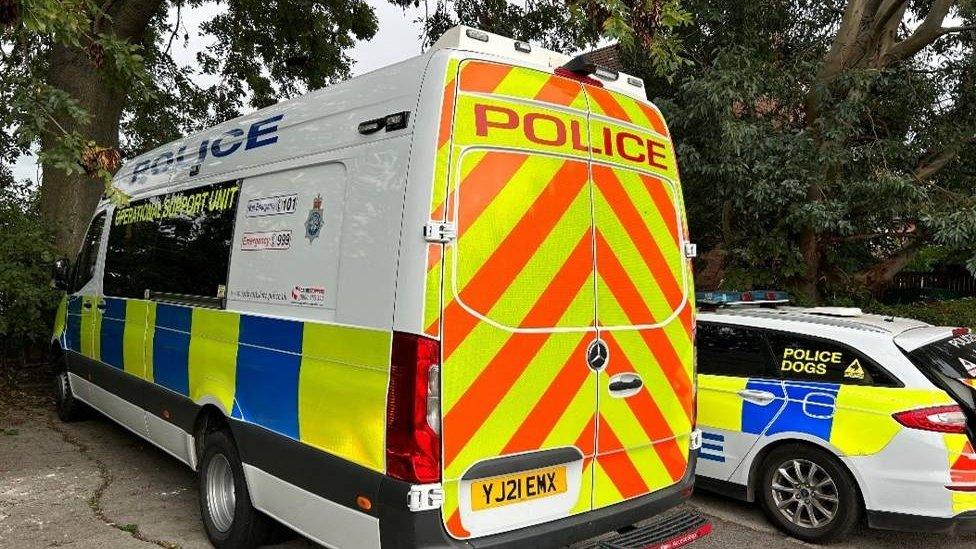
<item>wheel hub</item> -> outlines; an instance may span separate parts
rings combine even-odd
[[[233,474],[229,461],[223,454],[216,454],[209,462],[207,470],[205,486],[208,510],[214,525],[220,532],[226,532],[232,527],[236,505],[236,495]]]
[[[770,488],[773,501],[779,513],[792,523],[803,528],[820,528],[832,522],[837,515],[840,506],[838,490],[835,482],[827,471],[812,461],[796,458],[783,463],[775,470]]]

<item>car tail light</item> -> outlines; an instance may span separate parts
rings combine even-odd
[[[410,482],[421,483],[439,482],[441,477],[440,434],[440,389],[439,372],[440,346],[436,340],[417,335],[394,332],[392,346],[390,384],[388,390],[386,442],[387,471],[390,476]]]
[[[893,418],[905,427],[922,430],[945,433],[965,434],[966,430],[966,418],[961,408],[957,405],[947,405],[906,411],[893,414]]]
[[[970,329],[966,327],[957,327],[952,330],[952,336],[954,337],[958,337],[964,335],[966,335],[970,333]]]

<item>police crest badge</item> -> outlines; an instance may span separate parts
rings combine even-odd
[[[322,207],[322,198],[320,193],[313,201],[313,208],[311,208],[305,222],[306,236],[310,243],[318,237],[324,224],[324,213]]]

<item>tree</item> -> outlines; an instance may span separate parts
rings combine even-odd
[[[349,77],[350,60],[344,52],[357,40],[372,37],[377,28],[372,9],[362,0],[0,0],[0,125],[9,130],[0,137],[0,161],[8,162],[36,146],[44,169],[39,204],[40,217],[52,226],[56,248],[69,255],[78,248],[90,215],[123,155],[137,154],[187,133],[240,114],[243,108],[261,108],[282,99]],[[180,22],[182,9],[207,5],[221,8],[201,27],[214,43],[198,56],[199,74],[215,77],[217,84],[199,86],[195,69],[179,66],[172,57],[173,42],[190,40]]]
[[[751,0],[747,2],[692,0],[685,4],[697,22],[678,33],[693,64],[679,67],[669,84],[648,77],[648,93],[664,107],[677,139],[693,229],[710,256],[721,264],[728,286],[790,284],[810,301],[880,289],[922,248],[936,244],[973,254],[976,219],[973,161],[976,150],[976,63],[973,3],[967,1],[849,0]],[[627,57],[631,69],[649,77],[639,51]]]
[[[527,2],[524,10],[495,0],[456,0],[453,19],[442,1],[432,19],[434,27],[451,25],[456,20],[482,27],[504,27],[567,53],[599,34],[632,34],[620,42],[625,71],[644,77],[648,94],[664,111],[676,139],[693,237],[702,244],[704,267],[697,270],[703,286],[747,287],[771,285],[793,287],[809,302],[881,289],[920,250],[934,245],[974,257],[976,229],[976,165],[976,39],[973,0],[684,0],[680,2],[567,2],[571,6],[582,6],[589,23],[537,25],[533,16],[559,2]]]

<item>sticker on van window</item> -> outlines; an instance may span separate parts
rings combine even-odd
[[[859,360],[855,358],[853,362],[845,369],[844,374],[844,378],[863,380],[865,377],[865,373],[863,368]]]
[[[250,199],[247,204],[246,211],[247,217],[262,217],[292,214],[297,211],[298,195],[296,194],[285,195]]]
[[[158,220],[185,217],[194,218],[205,212],[223,211],[235,207],[236,203],[235,197],[240,187],[236,184],[230,187],[214,188],[208,190],[179,192],[167,195],[161,200],[153,199],[130,206],[117,209],[114,216],[114,226],[122,226],[139,222],[153,222]]]
[[[246,251],[275,250],[286,250],[290,248],[292,230],[283,230],[281,231],[275,231],[253,232],[244,233],[241,242],[241,250]]]
[[[298,305],[320,307],[325,306],[326,292],[325,287],[315,286],[310,286],[296,285],[291,292],[291,303]]]
[[[826,375],[830,364],[841,364],[844,355],[840,352],[786,347],[783,352],[781,367],[781,371],[788,372],[802,373],[812,375]],[[863,370],[861,374],[863,378]]]

